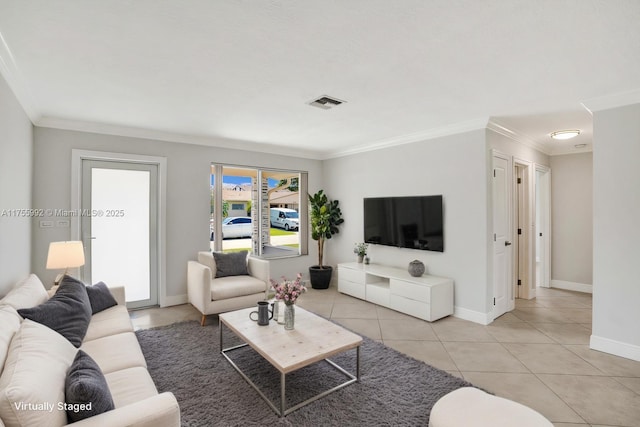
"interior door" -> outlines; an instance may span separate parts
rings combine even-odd
[[[536,201],[535,199],[536,210],[536,286],[545,287],[550,287],[550,215],[550,169],[539,166],[536,170]]]
[[[157,199],[158,168],[156,164],[133,163],[116,161],[103,161],[82,159],[82,184],[81,207],[83,213],[81,223],[81,234],[85,249],[84,279],[89,283],[104,282],[108,285],[125,285],[127,308],[137,308],[158,305],[157,252],[158,248],[157,239],[158,197]]]
[[[529,281],[528,266],[530,262],[529,258],[528,243],[528,220],[527,216],[528,208],[528,195],[526,191],[526,178],[525,168],[521,165],[514,165],[515,180],[514,185],[515,189],[514,216],[516,225],[513,229],[518,231],[514,238],[514,267],[516,284],[515,291],[515,298],[529,299]]]
[[[499,317],[510,309],[510,292],[512,257],[509,220],[509,182],[508,178],[509,164],[508,158],[494,154],[493,159],[492,193],[493,197],[493,289],[494,298],[493,319]]]

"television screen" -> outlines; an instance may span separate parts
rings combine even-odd
[[[443,204],[441,195],[428,196],[364,198],[364,241],[368,243],[424,250],[443,252],[444,248],[443,235]]]

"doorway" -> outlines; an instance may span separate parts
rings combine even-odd
[[[493,319],[515,308],[515,298],[529,299],[536,298],[536,286],[549,287],[551,266],[550,255],[550,186],[551,172],[548,167],[500,153],[496,150],[492,150],[492,177],[493,263],[492,267],[493,287]]]
[[[551,192],[551,172],[549,168],[541,165],[536,165],[535,177],[535,222],[536,226],[535,235],[536,244],[535,253],[535,286],[549,288],[551,281],[551,261],[550,257],[551,253],[550,237],[551,224],[551,212],[550,208]]]
[[[514,179],[513,183],[514,195],[514,209],[513,213],[514,223],[514,227],[513,232],[515,237],[514,242],[514,294],[516,298],[529,299],[535,297],[535,289],[531,287],[534,282],[533,277],[532,259],[533,255],[532,244],[532,240],[533,228],[531,187],[530,172],[531,164],[528,162],[514,159]]]
[[[510,158],[494,150],[492,158],[492,175],[491,179],[492,195],[493,229],[493,243],[492,248],[493,266],[493,301],[492,320],[513,309],[512,274],[512,258],[510,192],[510,180],[511,175]]]
[[[132,309],[155,306],[162,302],[158,296],[164,296],[162,252],[161,200],[160,193],[161,184],[160,175],[162,163],[144,156],[108,155],[101,153],[84,154],[74,153],[74,166],[78,173],[76,193],[80,216],[74,228],[77,232],[78,239],[83,241],[85,252],[85,263],[82,274],[83,280],[88,283],[102,281],[108,284],[123,284],[125,289],[127,307]]]

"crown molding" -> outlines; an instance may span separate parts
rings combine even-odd
[[[516,129],[510,128],[500,122],[492,117],[487,125],[487,129],[491,130],[512,140],[515,142],[522,144],[530,148],[548,155],[554,155],[546,146],[537,142],[520,131]]]
[[[589,99],[582,102],[581,105],[591,113],[620,107],[640,103],[640,89],[618,93]]]
[[[550,155],[553,156],[569,155],[574,154],[589,153],[593,152],[593,148],[592,144],[587,144],[587,146],[582,148],[573,148],[569,147],[561,149],[553,149]]]
[[[38,108],[31,91],[17,65],[13,55],[4,37],[0,32],[0,72],[6,81],[9,87],[13,92],[15,96],[32,123],[38,120],[42,115]]]
[[[250,151],[316,160],[320,159],[317,151],[299,149],[266,143],[261,143],[230,139],[221,137],[216,137],[175,133],[163,131],[109,124],[51,117],[42,117],[33,124],[39,127],[101,134],[169,142],[190,144],[237,150]]]
[[[471,131],[483,129],[487,127],[488,118],[486,119],[478,119],[444,126],[430,129],[425,131],[388,138],[383,139],[360,145],[349,149],[326,152],[322,160],[347,156],[397,146],[424,141],[440,137],[444,137]]]

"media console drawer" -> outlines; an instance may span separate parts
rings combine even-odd
[[[437,320],[431,318],[431,312],[430,305],[425,303],[406,298],[392,294],[390,297],[390,308],[394,310],[399,311],[424,320],[430,321]]]
[[[357,298],[365,300],[366,298],[366,289],[364,284],[360,284],[345,280],[339,278],[338,287],[339,292],[356,297]]]
[[[400,296],[412,300],[428,303],[430,302],[431,298],[430,299],[431,287],[398,279],[391,279],[390,282],[391,294]]]
[[[364,271],[355,270],[355,269],[339,267],[338,272],[339,280],[344,280],[356,283],[365,284],[366,274]]]

